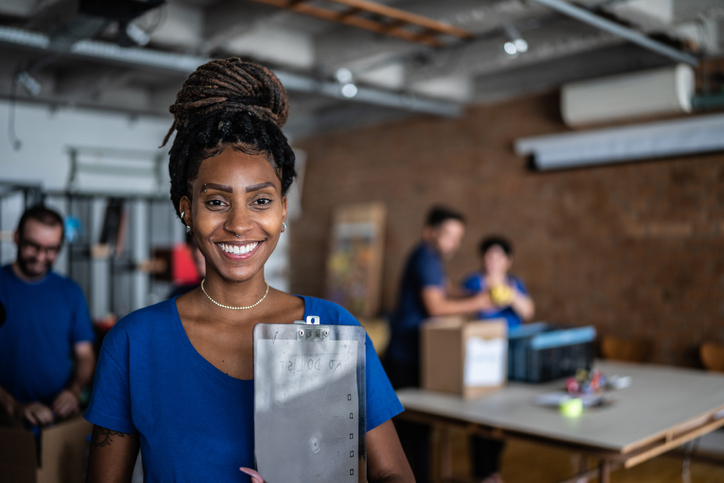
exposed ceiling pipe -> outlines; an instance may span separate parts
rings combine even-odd
[[[603,30],[628,40],[645,48],[661,54],[678,62],[684,62],[696,67],[698,63],[697,58],[691,55],[680,51],[662,43],[652,39],[638,31],[623,26],[617,23],[596,15],[585,9],[570,4],[562,0],[532,0],[538,3],[546,6],[566,15]]]
[[[47,35],[14,28],[0,27],[0,42],[52,53],[109,62],[136,67],[154,68],[181,73],[186,75],[192,72],[200,65],[210,60],[210,58],[165,52],[133,47],[122,47],[111,43],[92,40],[80,40],[67,49],[57,50]],[[445,117],[458,117],[462,114],[463,105],[449,101],[426,98],[389,91],[359,86],[356,95],[351,99],[342,95],[341,86],[334,82],[318,80],[297,74],[274,70],[282,83],[290,91],[319,94],[344,100],[374,104],[406,111],[429,114]]]

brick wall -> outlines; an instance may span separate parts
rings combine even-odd
[[[516,253],[512,272],[524,279],[537,305],[536,319],[565,324],[594,324],[600,333],[652,340],[654,362],[698,366],[697,346],[704,340],[724,341],[724,153],[538,174],[525,170],[525,161],[515,155],[511,146],[515,138],[566,131],[559,116],[557,95],[550,94],[520,99],[504,104],[472,108],[462,120],[448,120],[424,117],[352,131],[324,135],[297,144],[308,153],[301,218],[292,229],[292,292],[322,296],[332,208],[341,203],[381,200],[387,204],[388,214],[382,290],[383,309],[390,310],[394,305],[399,276],[408,251],[419,239],[423,217],[431,204],[441,201],[462,211],[470,222],[460,253],[449,263],[449,274],[455,282],[477,267],[476,247],[483,234],[496,232],[513,239]]]

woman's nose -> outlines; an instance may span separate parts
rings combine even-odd
[[[225,226],[226,230],[238,236],[240,236],[253,228],[253,220],[246,209],[242,208],[238,208],[234,207],[229,212],[229,217]]]

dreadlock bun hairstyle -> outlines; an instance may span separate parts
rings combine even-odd
[[[175,102],[169,109],[174,117],[174,122],[164,140],[164,146],[174,131],[178,131],[170,151],[169,170],[171,181],[171,200],[178,214],[180,201],[185,195],[191,199],[191,182],[196,178],[201,162],[205,159],[220,153],[228,144],[248,154],[266,154],[280,179],[283,195],[296,177],[294,154],[281,130],[288,117],[288,97],[286,91],[276,76],[265,67],[236,58],[230,58],[211,61],[198,67],[187,79],[178,93]]]

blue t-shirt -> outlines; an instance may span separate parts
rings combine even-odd
[[[94,334],[85,299],[81,289],[75,282],[51,271],[39,282],[29,283],[17,278],[10,264],[0,268],[0,299],[7,311],[6,322],[0,328],[0,385],[22,403],[40,402],[49,406],[58,394],[67,386],[73,373],[73,348],[77,342],[94,341]]]
[[[188,339],[178,313],[175,299],[170,299],[132,313],[120,320],[106,336],[99,357],[91,400],[84,417],[93,424],[123,433],[139,433],[143,458],[145,482],[249,482],[250,478],[239,471],[239,467],[254,467],[254,381],[236,379],[222,372],[199,354]],[[367,336],[366,353],[367,431],[371,430],[399,413],[403,410],[382,368],[371,342]],[[318,315],[324,325],[359,325],[351,314],[336,304],[312,297],[301,297],[305,304],[305,316]]]
[[[509,330],[521,325],[523,322],[521,318],[510,306],[506,306],[478,312],[478,317],[483,320],[488,319],[497,319],[502,318],[506,319]],[[472,274],[463,281],[463,288],[471,294],[483,292],[488,290],[484,280],[484,274],[477,272]],[[522,281],[514,276],[508,275],[508,284],[514,287],[522,294],[527,295],[528,291]]]
[[[422,321],[430,317],[423,302],[422,293],[424,288],[429,287],[445,288],[446,282],[443,260],[436,250],[427,243],[422,242],[415,249],[408,258],[401,281],[396,309],[390,321],[390,341],[387,348],[387,356],[392,362],[415,365],[419,363],[419,329]]]

